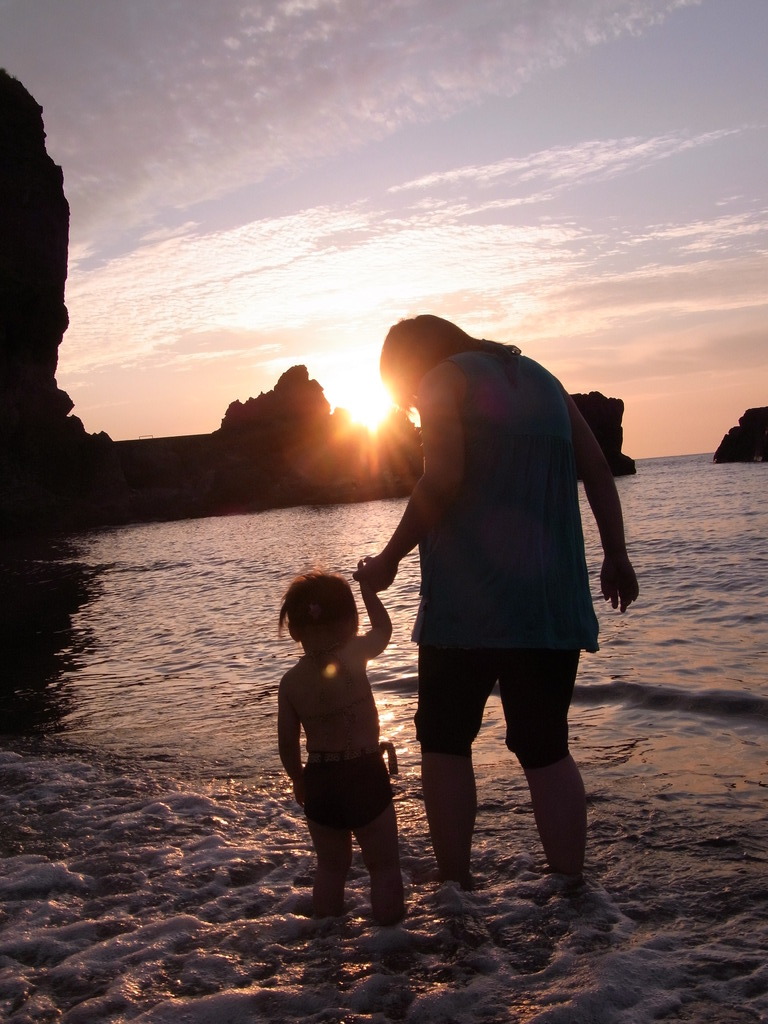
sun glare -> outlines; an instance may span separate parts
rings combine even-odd
[[[375,432],[392,410],[392,401],[386,390],[377,377],[370,378],[362,376],[356,377],[351,375],[347,378],[339,381],[328,397],[334,407],[345,409],[354,422],[364,426],[371,432]]]
[[[372,432],[376,431],[392,409],[392,402],[385,390],[381,388],[380,390],[371,390],[354,397],[354,401],[349,401],[342,403],[349,413],[353,421],[362,425]]]

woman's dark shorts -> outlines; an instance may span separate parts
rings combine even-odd
[[[394,798],[388,771],[383,758],[379,751],[351,759],[322,763],[308,763],[304,769],[305,803],[304,807],[306,816],[309,820],[328,827],[353,831],[369,824],[384,811]]]
[[[518,649],[459,649],[420,647],[419,652],[419,700],[415,718],[417,737],[424,753],[443,753],[470,757],[473,742],[479,732],[487,699],[498,681],[507,728],[506,745],[517,757],[524,768],[535,769],[553,764],[568,755],[568,711],[572,697],[580,655],[580,650]]]

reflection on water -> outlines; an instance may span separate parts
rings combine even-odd
[[[278,636],[277,619],[282,596],[293,575],[315,564],[350,576],[360,557],[381,549],[400,517],[405,502],[393,500],[345,506],[292,508],[238,516],[129,526],[83,533],[55,551],[5,558],[24,579],[1,592],[16,609],[15,625],[6,616],[6,692],[2,709],[15,715],[15,729],[56,730],[71,742],[147,759],[211,765],[216,773],[248,778],[280,770],[274,738],[277,683],[298,654],[289,638]],[[600,559],[597,531],[584,505],[587,556],[601,630],[601,652],[582,658],[571,721],[580,754],[587,756],[666,729],[683,732],[701,724],[731,737],[735,729],[764,730],[768,704],[764,691],[768,629],[762,610],[768,597],[768,555],[763,544],[768,521],[763,495],[764,477],[751,467],[714,466],[702,457],[641,462],[637,476],[619,480],[633,556],[641,581],[640,599],[625,616],[616,614],[596,593]],[[418,763],[412,722],[416,695],[416,650],[410,639],[417,604],[418,558],[409,554],[384,599],[394,625],[392,643],[369,669],[386,737],[396,742],[403,771]],[[492,700],[476,750],[477,763],[494,763],[505,753],[499,701]]]
[[[92,632],[74,628],[73,618],[77,611],[93,599],[99,569],[73,560],[73,548],[66,542],[15,542],[13,549],[0,549],[0,648],[2,652],[2,669],[0,673],[0,732],[7,734],[31,734],[57,732],[72,707],[72,698],[61,685],[63,674],[77,670],[95,642]]]

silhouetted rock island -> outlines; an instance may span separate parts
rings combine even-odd
[[[320,384],[311,378],[305,366],[290,367],[269,392],[229,405],[219,429],[210,434],[114,442],[106,433],[88,434],[72,411],[74,403],[56,383],[58,350],[69,321],[63,298],[67,273],[69,209],[64,193],[62,171],[46,153],[42,109],[20,83],[0,68],[0,536],[61,533],[99,525],[224,514],[300,504],[347,502],[407,495],[421,471],[420,433],[402,412],[394,410],[376,436],[352,422],[345,410],[331,411]],[[623,402],[594,393],[573,396],[596,434],[616,474],[635,472],[634,462],[621,453]]]
[[[712,458],[715,463],[756,462],[768,461],[768,407],[759,407],[746,410],[736,426],[732,427],[724,437]]]
[[[573,394],[572,398],[593,432],[605,455],[614,476],[629,475],[635,474],[636,468],[634,460],[622,453],[623,439],[623,429],[622,424],[624,409],[623,400],[616,398],[608,398],[596,391],[588,394]]]

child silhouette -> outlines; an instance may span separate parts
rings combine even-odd
[[[312,908],[317,916],[337,916],[343,913],[345,884],[352,857],[352,835],[357,841],[370,876],[371,913],[380,925],[396,924],[404,914],[403,884],[400,869],[396,818],[389,777],[380,742],[378,713],[366,671],[367,663],[385,649],[393,632],[389,615],[374,591],[363,583],[360,592],[370,620],[370,631],[358,635],[358,610],[349,584],[340,576],[314,571],[297,577],[286,591],[279,617],[280,629],[287,623],[290,635],[305,651],[297,663],[281,678],[278,694],[278,742],[281,761],[293,783],[295,798],[303,806],[317,859]],[[306,739],[307,761],[303,766],[300,743],[302,728]]]

